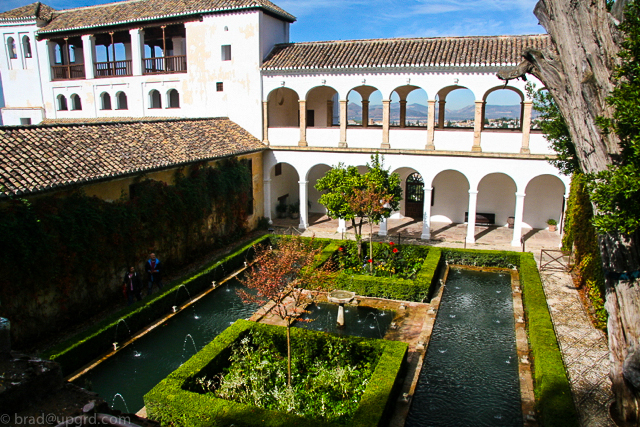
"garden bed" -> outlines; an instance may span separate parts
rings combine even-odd
[[[394,404],[401,378],[408,347],[406,343],[356,338],[339,338],[327,334],[295,328],[291,330],[294,351],[293,376],[294,389],[304,390],[301,397],[292,397],[277,375],[284,375],[286,385],[286,347],[285,328],[238,320],[201,351],[144,396],[148,417],[166,424],[197,426],[225,425],[248,426],[376,426],[383,425]],[[271,381],[280,389],[280,403],[261,394],[265,408],[216,397],[215,393],[203,390],[202,384],[208,380],[216,380],[218,374],[230,369],[229,359],[234,350],[241,351],[255,345],[253,354],[263,352],[265,358],[282,358],[284,345],[284,366],[262,374],[245,371],[244,377],[263,376],[261,383]],[[348,402],[330,402],[330,397],[345,396],[340,384],[329,372],[342,375],[344,382],[354,384],[353,377],[356,373],[344,374],[352,363],[369,376],[368,381],[355,382],[355,393],[347,397]],[[302,372],[313,372],[323,352],[328,360],[324,374],[319,370],[304,382]],[[257,351],[256,336],[268,347],[271,342],[271,350]],[[332,417],[321,415],[336,409],[345,409],[344,414]],[[260,362],[258,371],[271,362],[264,365]],[[295,404],[296,399],[300,399],[301,406]],[[256,359],[248,363],[255,366]],[[274,362],[281,365],[281,359]],[[316,411],[312,416],[308,411]]]

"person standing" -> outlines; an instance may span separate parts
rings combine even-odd
[[[159,259],[156,257],[155,253],[151,253],[148,260],[146,262],[146,269],[148,281],[148,286],[147,295],[151,295],[153,286],[154,284],[157,285],[159,291],[162,287],[161,264]]]
[[[133,303],[134,296],[137,302],[142,299],[141,292],[142,288],[142,284],[139,276],[132,265],[127,273],[124,274],[123,283],[125,288],[128,301],[128,305],[134,304]]]

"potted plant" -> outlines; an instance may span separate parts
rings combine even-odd
[[[285,218],[286,216],[288,207],[287,206],[285,203],[278,203],[280,204],[276,205],[276,213],[278,218]]]
[[[290,218],[295,219],[299,218],[299,202],[294,202],[296,203],[289,204],[288,207],[288,211]]]
[[[547,222],[547,223],[549,226],[549,231],[554,232],[556,231],[557,221],[553,219],[549,219]]]

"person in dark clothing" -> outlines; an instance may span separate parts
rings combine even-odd
[[[153,286],[154,284],[157,285],[159,291],[162,287],[161,263],[159,259],[157,259],[155,254],[151,253],[149,258],[145,264],[145,268],[147,273],[148,287],[147,291],[147,295],[151,295]]]
[[[138,273],[136,272],[134,267],[130,267],[129,272],[125,273],[123,281],[124,286],[129,305],[133,304],[134,296],[137,302],[142,299],[141,293],[142,289],[142,285],[140,277]]]

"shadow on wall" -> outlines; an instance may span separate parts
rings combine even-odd
[[[2,83],[1,79],[0,78],[0,109],[4,107],[5,105]],[[2,114],[0,114],[0,125],[3,125],[2,116]]]

